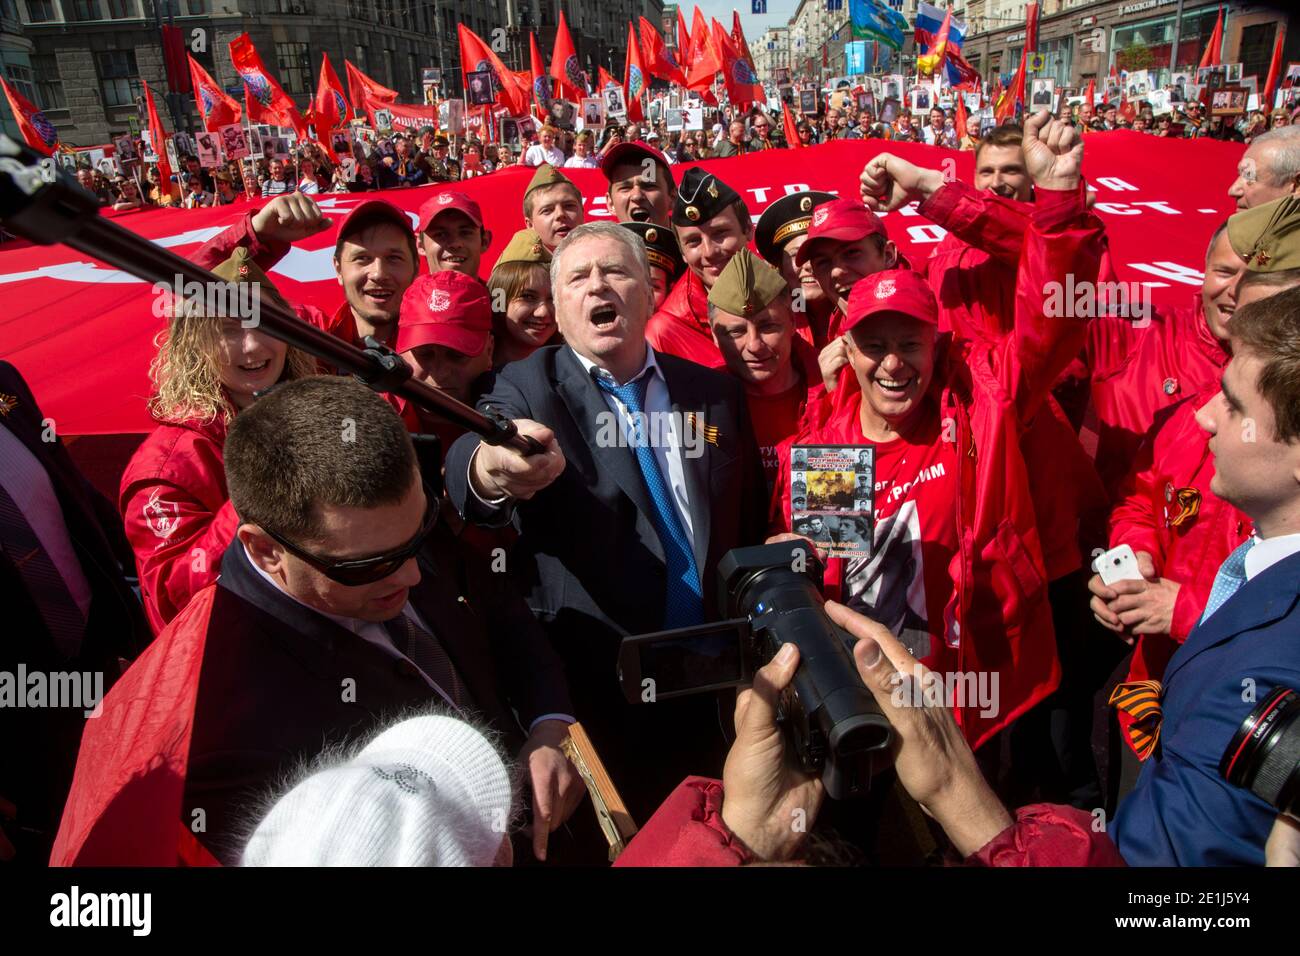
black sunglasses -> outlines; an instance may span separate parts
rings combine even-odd
[[[421,528],[411,540],[397,549],[375,556],[357,559],[333,560],[324,559],[307,551],[268,528],[262,528],[274,540],[283,546],[291,553],[330,579],[345,586],[357,586],[374,583],[397,572],[405,562],[418,553],[436,525],[439,513],[439,499],[426,484],[424,488],[427,501],[426,512]]]

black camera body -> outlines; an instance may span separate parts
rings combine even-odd
[[[778,717],[800,767],[807,773],[820,774],[828,795],[837,800],[866,795],[874,772],[889,763],[892,729],[860,678],[852,652],[853,638],[835,625],[823,610],[821,563],[804,541],[733,549],[719,562],[719,605],[730,618],[718,623],[625,638],[620,650],[619,675],[626,697],[632,702],[647,702],[748,684],[784,643],[794,643],[800,650],[800,662],[792,682],[782,694]]]

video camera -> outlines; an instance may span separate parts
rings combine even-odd
[[[802,770],[820,775],[828,795],[839,800],[865,796],[874,773],[891,762],[892,728],[859,676],[852,652],[853,638],[828,619],[821,591],[823,566],[805,542],[795,541],[730,550],[719,563],[720,603],[731,618],[721,622],[624,638],[620,649],[619,678],[628,701],[642,703],[750,684],[758,669],[769,661],[785,642],[798,646],[801,660],[791,683],[782,694],[777,715]]]

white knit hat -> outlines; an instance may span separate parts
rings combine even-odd
[[[348,763],[315,771],[277,801],[255,830],[243,853],[242,866],[488,866],[511,861],[508,832],[513,804],[508,770],[492,744],[468,723],[446,716],[421,716],[405,720],[380,734]]]

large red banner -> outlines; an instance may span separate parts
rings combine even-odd
[[[142,432],[152,427],[145,409],[154,336],[163,326],[163,299],[147,284],[62,246],[42,247],[12,241],[0,247],[0,292],[7,306],[0,314],[0,354],[19,367],[61,435]],[[1243,147],[1220,142],[1171,140],[1127,132],[1088,135],[1084,170],[1096,197],[1095,208],[1107,225],[1112,255],[1120,280],[1145,285],[1154,304],[1184,304],[1202,282],[1205,248],[1212,230],[1235,208],[1227,194]],[[755,219],[775,199],[809,187],[856,197],[858,174],[867,160],[884,149],[969,182],[973,176],[973,154],[920,145],[869,141],[838,141],[799,151],[776,150],[702,163],[744,196]],[[517,166],[465,182],[386,192],[382,195],[411,214],[439,190],[460,189],[479,202],[494,240],[483,262],[483,278],[514,232],[523,226],[522,195],[533,170]],[[331,312],[342,300],[332,263],[334,230],[327,230],[293,249],[270,273],[289,301],[312,303]],[[214,209],[143,211],[109,215],[135,232],[184,254],[237,220],[253,207],[243,203]],[[945,232],[907,207],[884,217],[891,236],[914,263],[926,258]],[[610,220],[604,176],[597,170],[565,169],[582,192],[588,220]],[[317,199],[327,214],[336,219],[371,194],[325,194]]]

